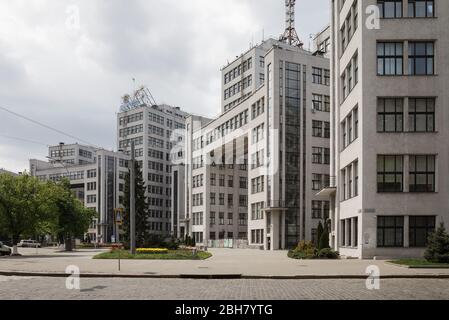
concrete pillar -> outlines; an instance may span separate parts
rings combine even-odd
[[[286,226],[285,221],[286,215],[285,211],[282,211],[281,218],[281,238],[281,249],[284,250],[285,250],[286,246],[286,239],[285,228]]]
[[[271,215],[271,249],[272,251],[277,250],[279,250],[279,241],[280,233],[279,235],[280,219],[280,211],[273,211]]]
[[[404,219],[404,248],[408,248],[410,247],[409,230],[409,216],[405,216]]]

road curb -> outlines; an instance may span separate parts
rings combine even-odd
[[[220,280],[243,279],[248,280],[366,280],[368,275],[306,275],[284,276],[262,275],[223,274],[184,274],[174,275],[152,274],[117,274],[95,273],[82,273],[79,278],[118,278],[141,279],[200,279],[211,280],[215,279]],[[65,278],[71,275],[66,273],[46,272],[4,271],[0,271],[0,276],[37,277]],[[419,274],[415,275],[385,275],[380,277],[380,279],[449,279],[449,274]]]

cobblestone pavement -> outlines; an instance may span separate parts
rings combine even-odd
[[[47,299],[82,300],[125,299],[148,300],[156,299],[161,300],[214,300],[218,299],[229,300],[307,300],[314,299],[335,300],[339,299],[388,300],[404,299],[409,300],[424,300],[428,299],[449,300],[449,280],[425,280],[409,279],[381,280],[380,290],[371,291],[366,289],[365,281],[361,280],[200,280],[178,279],[80,279],[80,290],[76,291],[67,290],[65,284],[67,279],[59,278],[0,277],[0,299],[10,300]]]
[[[409,269],[388,264],[384,261],[362,260],[300,260],[288,259],[286,251],[276,251],[216,249],[209,250],[214,255],[209,259],[201,261],[149,260],[121,260],[121,272],[118,272],[118,264],[116,260],[95,260],[91,258],[103,250],[80,250],[76,252],[68,253],[60,252],[54,249],[34,249],[20,248],[23,257],[0,257],[0,271],[50,272],[65,273],[66,267],[72,265],[79,266],[81,273],[143,274],[155,275],[204,274],[239,274],[253,276],[286,276],[309,275],[354,275],[365,276],[367,268],[372,265],[378,266],[381,276],[394,275],[449,275],[449,269]]]

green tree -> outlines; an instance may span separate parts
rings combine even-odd
[[[51,196],[57,213],[57,222],[54,227],[57,235],[65,242],[65,251],[72,251],[72,240],[75,238],[83,238],[93,220],[97,215],[96,211],[84,207],[83,203],[77,199],[71,190],[70,182],[65,178],[62,182],[53,185]]]
[[[319,250],[326,249],[330,248],[329,242],[329,232],[330,234],[329,228],[329,222],[328,220],[324,222],[324,225],[321,237],[319,239],[319,243],[318,248]]]
[[[314,242],[315,247],[316,245],[318,249],[322,249],[318,246],[320,246],[320,241],[323,234],[324,229],[323,226],[322,222],[320,220],[317,228],[317,239],[315,244]]]
[[[146,240],[149,239],[149,208],[146,196],[145,197],[146,187],[142,175],[142,170],[136,161],[135,164],[135,195],[136,229],[136,247],[144,247]],[[128,244],[130,243],[130,176],[128,173],[125,178],[125,195],[123,203],[125,207],[123,229],[124,233],[123,236],[124,242]]]
[[[2,226],[3,232],[12,240],[14,247],[22,237],[31,237],[48,233],[51,229],[55,221],[56,217],[51,195],[52,182],[42,183],[37,179],[26,174],[16,177],[4,174],[0,176],[0,226]]]
[[[444,223],[441,223],[438,229],[433,233],[429,236],[427,249],[424,256],[426,260],[430,262],[439,263],[449,263],[449,236],[445,228]]]

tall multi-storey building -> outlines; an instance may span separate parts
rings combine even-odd
[[[147,190],[147,197],[150,208],[149,217],[150,232],[154,235],[163,236],[170,236],[173,230],[171,225],[172,207],[172,166],[183,162],[184,156],[183,146],[185,133],[185,123],[187,114],[178,108],[165,105],[155,105],[147,88],[143,88],[136,91],[133,96],[125,96],[120,112],[117,117],[118,148],[130,156],[131,140],[135,146],[135,158],[140,165]]]
[[[49,162],[32,159],[30,163],[30,174],[44,181],[48,180],[58,182],[65,178],[69,179],[72,190],[79,200],[88,208],[94,209],[99,215],[93,220],[85,238],[98,243],[110,243],[120,239],[115,236],[119,233],[115,224],[114,209],[122,207],[124,192],[124,179],[128,171],[128,156],[123,154],[94,148],[77,144],[68,145],[62,144],[49,147]]]
[[[429,1],[415,0],[378,1],[374,0],[332,0],[331,30],[332,54],[331,64],[333,72],[332,89],[332,156],[331,171],[335,179],[330,179],[333,183],[319,194],[331,196],[332,246],[345,256],[363,258],[401,256],[407,257],[422,256],[429,235],[441,221],[449,222],[448,142],[449,128],[446,123],[449,117],[448,102],[449,65],[445,61],[449,51],[449,2],[442,0]],[[380,19],[375,19],[378,11]]]
[[[269,39],[242,55],[223,69],[223,94],[222,115],[206,124],[191,117],[187,119],[186,165],[186,217],[188,233],[193,236],[198,244],[208,245],[212,239],[248,240],[250,246],[273,250],[295,246],[301,239],[316,240],[316,229],[319,220],[328,216],[329,202],[315,194],[329,179],[330,98],[329,93],[330,80],[329,59],[277,40]],[[245,79],[257,80],[248,83]]]

